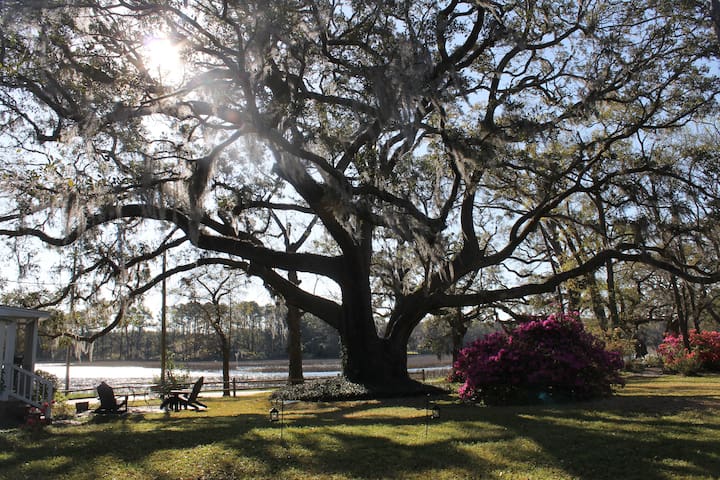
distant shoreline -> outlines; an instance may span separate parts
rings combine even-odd
[[[107,381],[116,385],[145,384],[156,381],[160,374],[160,366],[158,361],[95,361],[93,362],[75,362],[70,364],[70,390],[87,390],[101,381]],[[240,382],[287,379],[288,370],[288,359],[278,359],[274,360],[260,360],[230,361],[230,375]],[[185,363],[176,361],[176,370],[187,373],[190,377],[204,376],[207,382],[220,382],[222,378],[222,361],[189,362]],[[341,368],[339,359],[308,359],[303,362],[303,371],[306,379],[322,376],[332,376],[340,374]],[[426,369],[450,369],[450,356],[439,360],[435,355],[410,355],[408,359],[408,370],[415,371]],[[44,370],[56,376],[62,385],[65,385],[66,365],[60,362],[39,362],[35,367],[40,370]]]

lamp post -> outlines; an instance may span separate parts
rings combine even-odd
[[[269,420],[274,423],[275,422],[280,422],[280,439],[282,442],[283,438],[284,416],[284,400],[282,399],[279,401],[280,405],[280,410],[274,405],[269,412]]]
[[[427,438],[428,434],[429,424],[431,419],[436,419],[440,418],[440,408],[437,404],[433,403],[431,407],[430,400],[430,394],[427,394],[425,401],[425,435]]]

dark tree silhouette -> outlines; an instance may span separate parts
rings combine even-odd
[[[710,11],[705,18],[663,2],[555,1],[338,2],[320,1],[237,2],[200,0],[27,2],[6,0],[0,4],[0,105],[3,193],[0,235],[38,241],[60,250],[82,240],[94,264],[78,274],[78,281],[114,284],[122,299],[141,294],[159,281],[158,276],[129,275],[168,251],[183,251],[187,260],[166,272],[170,275],[215,262],[258,277],[289,305],[320,318],[339,332],[343,347],[343,370],[348,379],[369,384],[393,385],[406,379],[406,345],[413,330],[428,313],[445,308],[477,307],[554,291],[560,284],[613,264],[639,262],[692,282],[709,283],[718,280],[717,249],[693,259],[676,257],[656,229],[673,226],[671,241],[702,242],[714,228],[718,196],[715,164],[697,162],[679,147],[692,135],[707,143],[717,140],[715,132],[700,127],[715,112],[718,80],[708,66],[716,54]],[[534,247],[542,240],[541,225],[572,226],[591,246],[570,261],[555,266]],[[288,251],[274,216],[301,234],[314,222],[304,248]],[[169,66],[151,52],[152,40],[175,46],[179,62]],[[638,214],[648,202],[659,206],[664,224],[649,224]],[[584,206],[590,198],[604,202],[604,231]],[[672,210],[670,185],[693,208]],[[123,231],[124,244],[108,242],[116,228]],[[471,288],[456,288],[472,276]]]

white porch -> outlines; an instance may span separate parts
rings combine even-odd
[[[52,383],[34,374],[37,353],[39,320],[50,317],[48,313],[36,310],[0,305],[0,402],[19,402],[45,410],[45,418],[50,419],[52,414],[51,407],[54,395]]]

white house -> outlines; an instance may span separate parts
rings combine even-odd
[[[54,393],[52,383],[34,374],[38,342],[38,328],[40,320],[49,317],[48,313],[36,310],[0,305],[0,418],[9,416],[20,407],[31,406],[44,409],[46,418],[51,419],[51,406]]]

